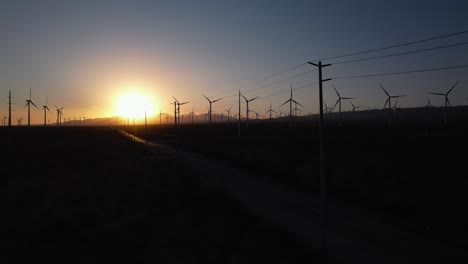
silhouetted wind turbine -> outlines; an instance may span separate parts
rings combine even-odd
[[[46,98],[46,102],[44,106],[43,104],[44,118],[44,127],[48,126],[47,125],[46,121],[47,119],[47,111],[51,112],[49,108],[48,109],[47,100],[47,96]]]
[[[448,96],[453,89],[457,86],[458,82],[456,82],[448,91],[448,92],[444,94],[445,93],[427,93],[430,94],[435,95],[444,96],[445,100],[444,116],[445,122],[445,126],[449,125],[448,124],[448,116],[447,118],[448,107],[451,106]]]
[[[349,101],[353,108],[352,111],[355,112],[356,110],[357,109],[363,107],[361,106],[355,106],[350,99]]]
[[[230,112],[232,108],[232,105],[229,109],[225,110],[228,114],[228,121],[230,121],[230,116],[231,118],[230,113]]]
[[[246,125],[248,128],[249,114],[249,104],[250,102],[255,100],[259,98],[260,96],[255,97],[250,99],[248,99],[243,95],[241,93],[241,96],[245,99],[246,103]]]
[[[327,113],[334,111],[333,110],[333,108],[327,106],[324,100],[323,102],[325,107],[324,108],[324,112]]]
[[[391,114],[392,107],[391,100],[392,98],[396,98],[397,101],[399,99],[397,98],[408,96],[406,95],[391,95],[386,91],[382,85],[380,85],[380,86],[385,93],[388,97],[383,108],[384,110],[388,103],[388,108],[391,116]],[[393,115],[394,120],[396,117],[396,113],[394,110]],[[392,118],[390,117],[389,124],[391,127],[391,120]]]
[[[271,121],[272,117],[272,113],[276,113],[277,112],[272,109],[272,105],[270,103],[270,108],[267,112],[266,110],[266,113],[269,113],[269,118]]]
[[[194,113],[195,115],[194,111],[194,107],[193,105],[192,112],[190,112],[191,118],[191,124],[195,123],[194,122]]]
[[[62,113],[63,105],[62,108],[59,108],[55,105],[54,105],[56,109],[57,113],[57,126],[61,126],[61,117]]]
[[[296,103],[295,102],[295,106],[294,110],[293,108],[294,116],[297,117],[297,111],[302,112],[302,110],[298,108],[298,104]]]
[[[341,107],[341,103],[343,99],[346,100],[351,100],[356,98],[346,97],[341,97],[341,96],[336,89],[334,85],[332,85],[332,86],[336,93],[338,97],[338,99],[335,104],[333,108],[334,110],[338,104],[339,106],[339,125],[341,128],[342,122]]]
[[[188,101],[186,102],[180,103],[173,95],[173,97],[175,101],[176,106],[177,104],[177,109],[176,113],[177,117],[176,125],[179,126],[180,124],[180,106],[185,104],[189,103]]]
[[[221,98],[211,101],[208,97],[203,94],[203,95],[207,100],[209,103],[209,124],[211,127],[212,123],[212,104],[222,99],[223,98]]]
[[[385,103],[383,108],[385,108],[387,105],[388,103],[388,109],[390,110],[392,109],[391,100],[392,98],[396,98],[408,96],[406,95],[391,95],[386,91],[382,85],[380,85],[380,86],[388,97]]]
[[[28,109],[28,128],[30,125],[30,106],[31,104],[39,110],[39,109],[34,103],[31,98],[32,94],[31,89],[31,84],[30,87],[30,95],[29,100],[26,100],[26,103],[25,108],[27,105]]]
[[[289,114],[290,120],[290,127],[292,124],[292,114],[293,110],[292,105],[293,102],[303,107],[303,105],[302,105],[293,99],[292,88],[292,83],[291,85],[290,94],[290,98],[281,105],[280,106],[280,107],[284,105],[289,102],[290,106],[290,110]]]

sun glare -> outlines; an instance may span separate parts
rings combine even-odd
[[[140,93],[133,92],[127,93],[122,95],[117,99],[115,109],[115,114],[119,116],[130,118],[143,118],[145,115],[145,111],[147,116],[151,116],[155,114],[155,108],[150,99],[146,96]]]

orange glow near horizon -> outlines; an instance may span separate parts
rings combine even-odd
[[[155,109],[156,108],[150,97],[140,92],[130,91],[132,92],[127,92],[120,95],[117,99],[115,103],[114,114],[118,116],[129,118],[135,118],[137,119],[144,118],[146,111],[146,116],[149,117],[156,115]]]

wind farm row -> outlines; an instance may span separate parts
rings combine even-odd
[[[173,118],[175,127],[180,127],[181,124],[207,123],[211,127],[215,119],[219,123],[232,122],[244,120],[247,128],[250,119],[258,119],[269,120],[287,118],[291,124],[294,118],[301,116],[312,116],[312,113],[301,115],[302,111],[300,107],[304,107],[305,102],[299,103],[293,96],[293,87],[291,83],[290,91],[290,97],[283,103],[277,107],[277,111],[273,108],[271,102],[267,111],[259,112],[252,109],[251,103],[258,99],[262,99],[262,96],[256,96],[248,99],[240,90],[238,93],[239,97],[238,106],[234,110],[232,105],[221,113],[216,113],[212,110],[214,104],[226,98],[222,97],[213,99],[203,94],[202,95],[207,101],[207,112],[196,114],[194,105],[190,113],[181,114],[181,106],[190,104],[190,101],[180,102],[177,98],[173,96],[173,115],[166,114],[165,124],[170,124],[169,118]],[[362,105],[354,105],[353,100],[359,99],[356,97],[343,97],[334,85],[332,85],[333,90],[336,94],[337,99],[332,108],[324,102],[323,110],[324,114],[331,114],[336,112],[338,119],[338,125],[342,126],[342,104],[346,102],[352,107],[348,112],[355,112],[360,109],[371,111],[389,111],[391,119],[395,120],[397,117],[397,111],[402,109],[398,106],[399,99],[409,96],[405,94],[390,94],[381,84],[380,87],[386,97],[387,97],[382,109],[377,109]],[[448,126],[448,114],[449,110],[452,105],[449,98],[450,94],[459,83],[457,82],[445,92],[427,92],[426,96],[427,100],[427,104],[423,107],[427,113],[425,113],[425,118],[430,118],[431,108],[434,108],[431,102],[431,97],[443,97],[444,124]],[[45,103],[40,110],[32,99],[32,90],[30,86],[29,98],[25,100],[26,102],[23,108],[27,108],[27,126],[31,126],[31,106],[43,112],[43,126],[50,125],[50,119],[46,118],[52,113],[48,105],[48,97],[46,97]],[[64,107],[59,107],[55,105],[56,116],[55,126],[61,126],[62,122],[70,126],[82,126],[86,125],[86,117],[63,117],[63,111]],[[8,116],[3,117],[3,126],[11,126],[11,91],[9,97],[9,107]],[[18,117],[17,122],[18,127],[23,125],[23,117]],[[165,113],[159,112],[159,124],[162,124],[162,116]],[[287,112],[283,112],[282,106],[288,106]],[[240,112],[243,103],[245,106],[245,112]],[[151,123],[158,124],[157,120]],[[237,113],[232,112],[237,109]],[[255,118],[251,117],[255,114]]]
[[[172,124],[179,128],[181,124],[200,123],[207,123],[210,127],[215,122],[235,122],[249,124],[249,120],[280,119],[289,119],[290,124],[295,117],[337,113],[339,126],[343,125],[342,114],[346,107],[349,112],[386,110],[393,114],[387,115],[391,119],[396,119],[398,110],[407,107],[421,107],[425,109],[429,116],[436,96],[443,97],[444,123],[448,124],[448,112],[452,105],[449,96],[458,84],[465,84],[467,80],[463,75],[456,75],[460,71],[464,71],[468,65],[460,65],[376,73],[356,74],[344,76],[336,76],[333,70],[336,66],[384,60],[417,54],[422,55],[432,52],[458,48],[468,45],[467,41],[457,42],[450,41],[448,45],[432,45],[428,47],[383,54],[379,52],[410,46],[453,38],[466,36],[468,30],[455,33],[367,50],[307,61],[242,86],[231,89],[220,88],[209,93],[202,92],[199,97],[181,100],[181,96],[173,93],[170,102],[160,104],[158,114],[154,113],[148,117],[145,109],[145,124],[163,124],[163,114],[165,118],[165,124]],[[82,114],[70,113],[64,116],[62,107],[55,105],[56,113],[55,118],[55,126],[68,125],[86,125],[86,117]],[[419,87],[414,88],[417,92],[408,90],[408,86],[396,85],[394,76],[416,76],[421,76]],[[424,74],[442,72],[447,73],[448,78],[429,88],[425,88],[424,80],[428,77]],[[358,91],[355,84],[341,82],[341,80],[366,79],[373,78],[372,84],[367,86],[366,91]],[[27,113],[27,125],[31,126],[31,106],[39,110],[38,106],[32,101],[31,85],[29,97],[26,101]],[[52,113],[48,106],[46,96],[45,104],[42,108],[44,117],[42,122],[34,124],[47,126],[50,122],[47,115]],[[12,126],[11,91],[8,100],[8,114],[3,117],[4,125]],[[459,105],[465,105],[467,98],[463,98],[463,91],[458,91],[456,99]],[[142,117],[143,113],[134,113],[122,116],[128,124],[130,119],[134,119],[134,114]],[[315,82],[304,84],[297,82],[298,78],[314,78]],[[452,82],[456,82],[449,90],[434,90],[443,85],[448,85]],[[293,91],[307,91],[307,96],[301,95],[297,98],[293,98]],[[385,100],[382,109],[378,108],[380,95],[385,95]],[[283,102],[279,95],[289,93],[289,98]],[[325,98],[327,92],[336,94],[337,100],[331,97]],[[306,67],[306,71],[293,75],[289,74]],[[17,116],[18,125],[22,125],[23,117]],[[393,93],[394,89],[405,90],[402,94]],[[379,53],[366,58],[362,56],[371,53]],[[284,83],[291,83],[289,89],[285,89]],[[332,85],[324,87],[324,83],[332,81]],[[384,93],[375,92],[379,86]],[[348,57],[352,58],[340,62],[339,59]],[[318,73],[318,81],[311,73]],[[319,85],[319,92],[312,88]],[[246,95],[251,92],[256,92],[253,96]],[[327,72],[322,73],[322,68],[326,68]],[[265,88],[270,91],[259,92]],[[408,103],[403,107],[401,101]],[[330,74],[330,78],[321,77]],[[391,76],[391,80],[382,78]],[[107,121],[101,125],[109,125]],[[142,123],[141,118],[136,123]],[[165,98],[158,98],[164,102]],[[278,91],[282,86],[284,90]],[[346,96],[340,95],[346,92]]]

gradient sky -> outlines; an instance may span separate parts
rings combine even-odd
[[[310,60],[380,47],[468,30],[468,1],[325,1],[161,1],[13,1],[3,0],[0,4],[0,68],[1,116],[7,116],[7,90],[12,90],[14,100],[12,124],[21,116],[26,119],[27,115],[24,106],[31,83],[33,92],[33,101],[40,107],[48,96],[50,105],[64,106],[64,117],[86,116],[92,118],[114,115],[115,102],[120,95],[130,90],[137,90],[147,95],[162,112],[171,112],[172,95],[183,101],[192,101],[181,112],[186,113],[194,107],[196,113],[206,112],[207,102],[201,95],[214,96]],[[455,70],[392,76],[330,81],[324,86],[326,103],[333,104],[337,99],[331,87],[332,83],[345,96],[357,97],[355,104],[381,108],[386,99],[378,84],[384,85],[391,93],[410,95],[400,101],[402,107],[420,106],[426,103],[426,92],[444,92],[458,80],[460,85],[452,92],[451,100],[454,105],[466,104],[468,95],[468,68]],[[324,77],[332,77],[441,67],[468,64],[468,45],[452,48],[372,61],[332,66],[324,70]],[[244,89],[246,97],[265,96],[296,87],[317,81],[317,72],[292,80],[252,92],[246,91],[313,69],[312,66],[305,65],[292,71]],[[374,56],[468,41],[468,34],[362,56]],[[294,91],[294,97],[305,106],[303,112],[318,112],[317,85]],[[249,105],[263,115],[271,103],[275,109],[289,97],[288,93],[256,100]],[[237,108],[237,97],[228,97],[213,105],[213,112],[221,112],[232,105],[235,112]],[[34,123],[42,123],[42,112],[34,110],[31,117]],[[433,105],[442,105],[442,98],[433,97]],[[353,58],[326,61],[332,63]],[[344,109],[349,109],[349,103],[343,103]],[[55,112],[50,119],[55,121]]]

